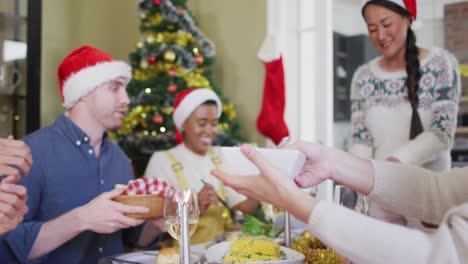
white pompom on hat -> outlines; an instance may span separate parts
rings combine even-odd
[[[412,29],[415,30],[422,28],[423,24],[420,20],[417,19],[417,5],[416,0],[386,0],[386,1],[395,3],[405,9],[409,12],[413,19],[411,26]],[[370,0],[361,0],[363,6],[368,2],[372,0]]]
[[[92,46],[83,46],[74,50],[64,58],[57,70],[57,76],[59,84],[60,94],[64,107],[69,109],[82,97],[90,93],[98,86],[108,81],[121,77],[131,79],[131,67],[126,63],[122,61],[118,61],[108,54]]]

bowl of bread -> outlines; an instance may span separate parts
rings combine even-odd
[[[127,205],[147,207],[150,211],[146,213],[125,213],[126,216],[139,219],[143,219],[158,218],[163,216],[165,199],[171,199],[175,192],[174,188],[170,186],[164,181],[157,178],[141,178],[139,179],[131,180],[127,185],[121,184],[116,185],[116,188],[124,189],[123,193],[112,200]]]

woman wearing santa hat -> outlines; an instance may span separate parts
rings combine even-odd
[[[461,87],[457,61],[449,52],[439,48],[425,49],[416,46],[416,38],[413,30],[423,26],[417,19],[417,11],[416,0],[372,0],[363,2],[362,14],[367,26],[370,40],[382,55],[362,66],[354,73],[351,90],[352,110],[352,144],[349,151],[361,157],[418,165],[434,171],[445,172],[451,170],[451,161],[450,150],[453,143],[456,126],[459,99]],[[367,214],[380,219],[421,229],[432,226],[413,219],[408,219],[380,208],[377,203],[371,204]]]
[[[218,96],[211,89],[203,88],[196,88],[181,91],[177,96],[174,102],[173,122],[176,128],[176,138],[178,146],[166,151],[155,152],[152,156],[145,171],[145,177],[157,177],[180,189],[191,188],[198,192],[198,199],[201,214],[197,228],[191,239],[191,243],[199,243],[214,240],[217,235],[224,233],[225,222],[230,220],[229,211],[220,203],[219,198],[223,199],[232,209],[239,210],[245,213],[253,213],[257,207],[257,203],[225,186],[208,172],[213,169],[222,170],[222,162],[220,152],[220,148],[212,146],[218,130],[218,121],[222,112],[222,105]]]

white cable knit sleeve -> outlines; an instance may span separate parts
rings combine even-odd
[[[444,214],[452,207],[457,206],[468,201],[468,193],[465,188],[468,186],[468,167],[464,168],[455,168],[451,172],[443,173],[437,173],[420,167],[396,163],[372,160],[375,178],[374,188],[368,197],[372,201],[378,202],[381,207],[404,216],[418,219],[424,222],[439,224],[442,220]]]
[[[412,140],[395,151],[393,156],[405,163],[420,165],[436,159],[442,152],[450,150],[453,144],[454,137],[457,124],[457,118],[461,88],[460,74],[458,68],[458,64],[455,58],[447,52],[439,49],[433,63],[429,65],[421,77],[420,85],[430,84],[435,89],[423,89],[424,93],[420,95],[420,108],[430,109],[431,113],[431,122],[429,127],[425,127],[425,131]]]
[[[401,263],[468,263],[468,241],[466,237],[468,230],[468,203],[450,210],[446,215],[439,229],[433,234],[427,234],[420,231],[380,221],[327,201],[320,201],[309,216],[309,228],[314,235],[325,244],[335,250],[341,255],[355,263],[365,264],[376,263],[386,264]]]

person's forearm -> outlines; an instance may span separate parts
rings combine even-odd
[[[161,230],[160,230],[154,225],[147,221],[144,225],[139,238],[138,241],[138,245],[144,247],[146,247],[150,245],[156,238],[158,236],[161,234]]]
[[[248,199],[238,204],[233,207],[234,210],[238,210],[246,214],[251,214],[255,213],[256,209],[258,206],[259,202],[255,200],[248,198],[246,198]]]
[[[348,187],[362,194],[367,195],[373,190],[374,186],[374,170],[371,161],[364,159],[358,157],[346,152],[338,150],[334,150],[327,153],[328,157],[327,158],[330,162],[331,166],[333,167],[332,180],[338,183]]]
[[[292,193],[282,199],[287,202],[282,209],[287,211],[298,219],[306,223],[308,222],[309,217],[314,209],[317,203],[317,199],[312,196],[306,192],[301,191],[297,191]]]
[[[80,222],[78,214],[79,214],[79,207],[69,212],[58,217],[43,224],[28,256],[28,260],[32,260],[43,256],[49,253],[62,245],[82,232],[86,230],[86,229]]]
[[[422,232],[389,223],[385,223],[358,213],[357,212],[326,201],[320,201],[316,206],[309,220],[309,226],[313,234],[324,243],[355,263],[427,263],[430,254],[432,250],[436,250],[439,248],[431,244],[430,237]],[[442,238],[438,243],[449,243],[453,239],[448,239],[444,242]]]

